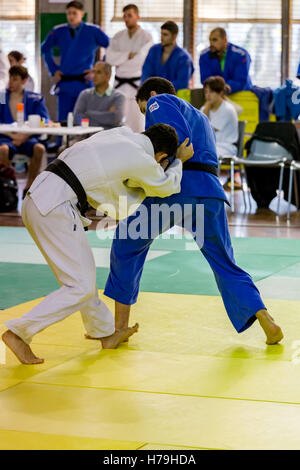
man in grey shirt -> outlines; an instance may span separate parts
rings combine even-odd
[[[105,130],[117,127],[123,124],[124,109],[125,99],[124,95],[110,87],[109,83],[111,75],[111,67],[109,64],[102,62],[97,62],[94,67],[93,72],[93,78],[94,88],[89,88],[81,92],[75,104],[74,113],[75,123],[80,124],[82,119],[89,119],[89,126],[102,126]]]

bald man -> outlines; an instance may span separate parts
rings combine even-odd
[[[92,71],[94,87],[82,91],[77,99],[74,110],[75,123],[81,124],[81,118],[89,119],[89,124],[92,126],[100,126],[107,130],[122,125],[124,114],[125,100],[125,96],[117,90],[111,88],[109,85],[112,70],[110,64],[103,62],[97,62]]]
[[[226,31],[222,28],[216,28],[211,31],[209,38],[210,46],[201,53],[199,62],[200,68],[201,82],[204,83],[206,79],[212,76],[219,76],[223,77],[227,85],[230,87],[231,93],[252,89],[252,83],[249,74],[249,70],[251,62],[251,58],[248,52],[244,49],[229,42],[228,41]]]

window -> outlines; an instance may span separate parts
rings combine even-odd
[[[23,53],[26,58],[25,65],[36,84],[37,82],[37,74],[35,62],[35,0],[0,0],[0,37],[2,41],[2,48],[7,54],[12,50],[17,50]]]
[[[178,41],[179,46],[183,46],[183,27],[182,23],[183,15],[183,0],[165,0],[162,2],[159,0],[144,0],[136,2],[139,8],[141,20],[139,24],[147,31],[152,34],[154,43],[160,42],[160,28],[163,23],[168,20],[172,20],[176,22],[179,28]],[[107,34],[111,37],[119,31],[125,28],[122,11],[124,6],[131,2],[127,0],[115,0],[114,2],[107,0],[104,7],[104,20],[103,27]]]
[[[162,2],[158,0],[152,0],[151,2],[148,0],[141,0],[136,3],[140,12],[140,16],[145,19],[157,20],[161,20],[165,21],[169,19],[178,20],[182,19],[183,11],[183,0],[165,0]],[[132,3],[125,0],[115,0],[114,5],[114,16],[122,20],[123,14],[123,7],[129,3]],[[105,2],[108,3],[113,3],[111,2]]]
[[[281,20],[281,0],[246,0],[228,0],[221,2],[217,0],[198,0],[198,18],[209,19],[221,19],[231,21],[237,21],[244,20],[249,21],[253,20],[257,21],[270,20]]]
[[[291,39],[290,62],[290,72],[289,76],[294,80],[296,76],[300,59],[300,0],[293,0],[292,19],[292,35]]]
[[[252,60],[250,68],[250,74],[253,84],[258,86],[275,88],[280,86],[281,74],[281,0],[246,0],[229,0],[221,2],[217,0],[198,0],[198,18],[196,34],[195,75],[195,86],[200,86],[199,59],[200,52],[204,49],[209,46],[209,34],[211,30],[218,26],[226,29],[229,41],[248,50]]]
[[[0,5],[0,19],[34,19],[35,11],[35,0],[1,0]]]

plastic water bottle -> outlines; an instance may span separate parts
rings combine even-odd
[[[73,122],[74,118],[73,117],[73,113],[71,112],[69,112],[67,118],[67,127],[73,127]]]
[[[17,106],[17,123],[20,127],[24,125],[24,104],[22,103],[18,103]]]

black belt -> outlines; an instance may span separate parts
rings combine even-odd
[[[201,171],[213,174],[213,175],[218,176],[218,169],[216,166],[204,163],[198,162],[190,162],[188,161],[183,164],[183,170]]]
[[[88,208],[88,205],[86,193],[81,183],[77,177],[67,164],[65,164],[63,160],[57,159],[48,165],[45,171],[51,172],[62,178],[72,189],[75,193],[78,199],[77,206],[82,216],[85,217],[85,214]],[[88,228],[86,227],[83,229],[88,230]]]
[[[137,89],[139,88],[139,85],[136,85],[134,82],[141,79],[141,77],[126,78],[122,77],[115,76],[115,81],[116,79],[119,83],[115,86],[115,90],[124,84],[128,84],[134,88]]]
[[[83,81],[81,82],[89,81],[85,78],[85,74],[79,74],[75,75],[62,75],[60,81],[64,82],[71,81]]]

